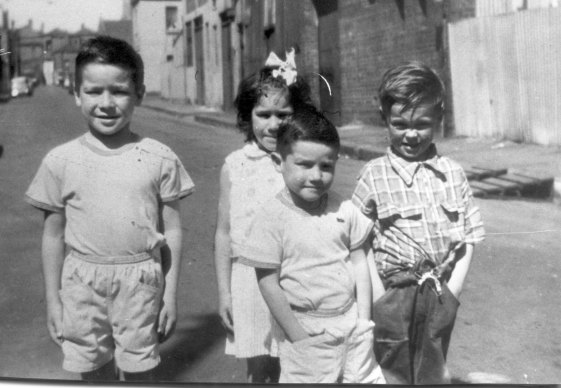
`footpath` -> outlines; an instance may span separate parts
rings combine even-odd
[[[536,198],[546,200],[553,200],[556,204],[561,205],[561,147],[500,141],[484,138],[452,137],[435,137],[435,143],[440,154],[448,156],[460,163],[465,170],[476,197],[490,197],[513,196]],[[341,139],[341,153],[349,158],[366,161],[384,154],[389,144],[386,128],[360,123],[342,126],[338,128]],[[142,107],[166,113],[180,119],[189,117],[200,123],[235,130],[235,113],[194,105],[179,103],[148,95],[143,102]]]

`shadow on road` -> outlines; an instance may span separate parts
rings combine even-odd
[[[188,369],[199,359],[204,356],[217,341],[223,341],[225,336],[225,332],[218,315],[214,314],[209,314],[195,317],[189,317],[193,324],[186,328],[178,328],[170,341],[172,343],[167,343],[162,347],[161,354],[162,361],[156,370],[157,381],[176,381],[178,377]]]

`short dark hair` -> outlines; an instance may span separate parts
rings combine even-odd
[[[295,110],[290,119],[280,125],[277,136],[277,150],[283,158],[289,153],[293,144],[298,141],[312,141],[327,145],[334,148],[339,152],[340,146],[340,139],[336,127],[319,111],[312,105],[308,104],[300,106]]]
[[[271,74],[275,67],[263,67],[261,70],[247,77],[241,81],[238,87],[238,93],[234,103],[237,110],[237,127],[246,137],[246,142],[250,142],[255,140],[252,125],[252,112],[254,108],[259,102],[260,98],[270,90],[275,89],[285,90],[287,93],[288,101],[293,109],[301,105],[312,103],[310,88],[307,82],[301,76],[297,76],[295,81],[291,85],[287,86],[285,80],[281,77],[276,77]]]
[[[82,82],[83,70],[85,66],[92,63],[107,64],[122,67],[130,71],[131,79],[135,87],[136,92],[140,92],[144,82],[144,65],[141,57],[130,44],[123,40],[107,36],[101,35],[87,40],[81,47],[75,61],[75,91],[78,92]]]
[[[397,103],[403,104],[403,111],[420,105],[426,103],[430,104],[438,108],[442,114],[444,110],[445,89],[442,80],[434,70],[422,62],[416,61],[410,61],[394,67],[390,69],[383,75],[378,92],[380,104],[380,111],[384,121],[389,116],[392,106]]]

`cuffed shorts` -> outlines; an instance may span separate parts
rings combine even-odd
[[[373,349],[373,331],[374,325],[372,321],[357,319],[357,308],[355,303],[351,309],[341,315],[326,317],[311,316],[304,313],[294,312],[299,322],[311,337],[292,343],[286,339],[280,343],[279,354],[281,368],[280,383],[373,383],[384,384],[385,380],[380,367],[375,360]]]
[[[123,371],[131,373],[147,371],[158,365],[160,361],[156,328],[164,282],[160,260],[146,253],[133,256],[104,258],[81,255],[72,251],[65,260],[62,272],[60,295],[63,308],[63,337],[62,348],[64,355],[63,368],[72,372],[81,373],[93,371],[101,367],[114,358],[117,366]]]

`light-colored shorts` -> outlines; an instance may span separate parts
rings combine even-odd
[[[373,331],[374,325],[372,321],[357,319],[357,308],[355,303],[351,309],[341,315],[326,317],[313,316],[298,312],[294,312],[299,322],[311,337],[291,344],[286,338],[280,344],[279,353],[281,369],[280,383],[356,383],[384,384],[385,380],[380,367],[375,360],[373,349]]]
[[[72,251],[65,259],[62,272],[60,295],[63,307],[63,337],[62,348],[64,355],[63,368],[72,372],[81,373],[93,371],[101,367],[114,358],[117,366],[123,371],[131,373],[147,371],[158,365],[160,361],[156,328],[164,282],[160,260],[151,256],[147,253],[133,256],[107,258],[84,256]]]

